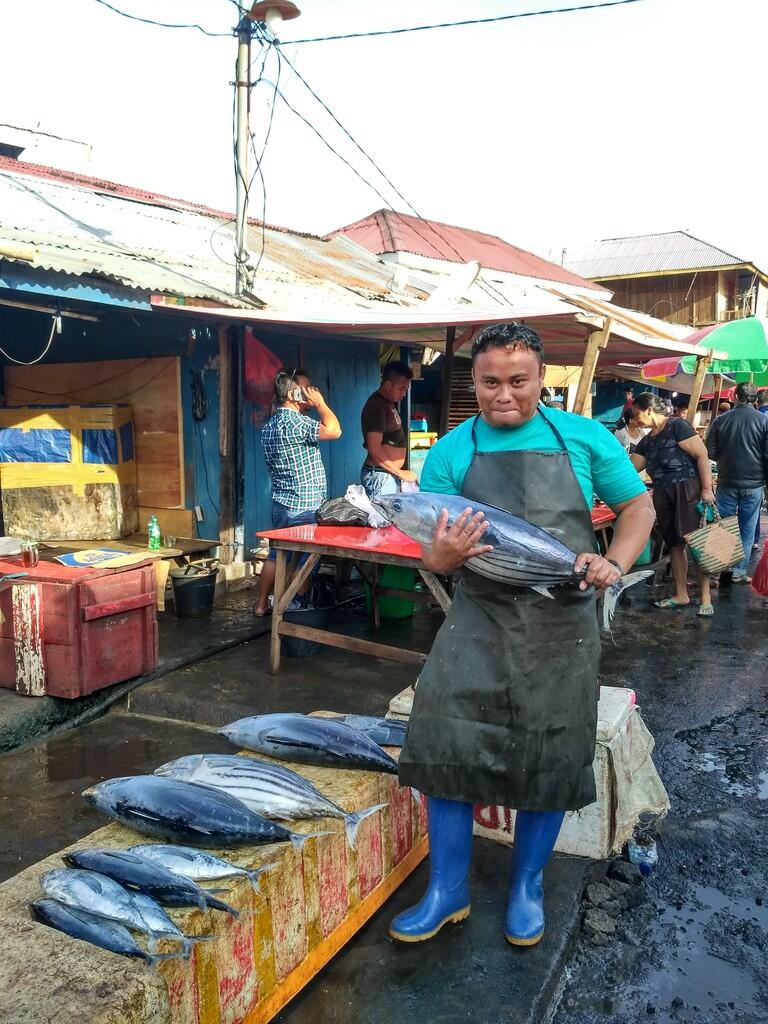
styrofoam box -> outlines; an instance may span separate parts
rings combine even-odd
[[[597,801],[577,811],[567,812],[555,849],[558,852],[604,860],[612,855],[614,828],[614,781],[607,744],[622,732],[636,703],[635,691],[627,688],[601,686],[600,691],[595,756],[593,763],[597,794]],[[476,805],[474,834],[509,844],[513,843],[515,810],[495,805]],[[394,697],[390,703],[388,717],[406,719],[410,716],[414,692],[410,687]]]

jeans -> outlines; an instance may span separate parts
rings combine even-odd
[[[292,511],[279,503],[272,501],[272,529],[279,529],[316,523],[315,510],[311,509],[300,511]],[[271,546],[268,560],[275,561],[277,556],[277,550]],[[309,555],[303,554],[298,564],[303,565]]]
[[[401,489],[401,482],[399,478],[394,476],[385,470],[377,469],[364,464],[361,470],[360,481],[366,493],[373,501],[376,497],[398,493]]]
[[[739,530],[745,554],[744,560],[732,567],[732,573],[736,575],[742,575],[746,574],[756,530],[759,519],[763,496],[763,488],[730,488],[718,485],[716,496],[716,505],[722,517],[738,515]]]

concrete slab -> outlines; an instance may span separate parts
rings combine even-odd
[[[269,672],[269,637],[263,637],[258,640],[239,646],[212,660],[199,662],[142,686],[131,694],[128,706],[133,713],[219,726],[242,716],[279,711],[310,712],[320,707],[360,714],[383,714],[393,696],[414,681],[418,673],[417,667],[351,653],[328,647],[309,659],[283,658],[280,673],[275,676]],[[412,619],[387,621],[375,632],[362,614],[348,612],[333,622],[333,628],[353,635],[374,638],[383,643],[427,651],[443,617],[436,613],[419,614]]]
[[[132,690],[148,681],[269,632],[269,622],[252,616],[254,599],[252,590],[224,595],[221,605],[215,609],[210,618],[198,619],[178,619],[171,610],[159,614],[160,652],[157,669],[154,673],[117,684],[82,698],[72,700],[50,697],[24,697],[11,690],[0,687],[0,752],[12,749],[59,729],[92,719]]]
[[[532,1024],[546,1020],[574,934],[578,931],[580,895],[591,861],[556,855],[546,873],[547,930],[540,944],[529,949],[515,949],[506,942],[502,932],[510,851],[492,840],[475,839],[472,873],[472,913],[465,923],[445,928],[435,939],[423,944],[401,945],[388,938],[387,926],[392,917],[421,898],[428,879],[428,863],[419,867],[393,897],[344,950],[275,1020],[276,1024],[315,1024],[321,1020],[341,1024],[382,1024],[386,1022],[422,1020],[431,1024],[459,1024],[462,1020],[478,1024]]]

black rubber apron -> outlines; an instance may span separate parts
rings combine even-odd
[[[450,608],[419,678],[407,734],[399,763],[401,783],[435,797],[543,811],[578,809],[596,800],[593,766],[596,733],[600,642],[594,597],[567,586],[553,589],[554,601],[527,589],[506,586],[464,569]],[[561,446],[557,452],[527,451],[479,452],[473,423],[473,458],[461,493],[468,499],[496,505],[550,532],[577,553],[596,550],[590,511],[571,465],[564,440],[552,422],[539,410]]]

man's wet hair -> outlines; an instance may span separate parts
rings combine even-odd
[[[275,396],[278,403],[282,405],[287,401],[289,392],[295,388],[301,386],[298,382],[300,378],[309,379],[307,371],[300,367],[287,367],[279,370],[275,377],[274,386]]]
[[[746,382],[742,382],[737,384],[735,391],[737,401],[742,403],[753,404],[757,398],[758,390],[754,384]]]
[[[633,408],[642,411],[651,411],[660,415],[669,416],[671,407],[667,399],[651,392],[644,392],[634,398]]]
[[[533,329],[518,321],[512,321],[507,323],[493,324],[486,327],[474,338],[471,350],[472,362],[481,354],[493,348],[510,347],[517,349],[526,349],[537,355],[542,364],[544,360],[544,353],[542,341],[537,333]]]
[[[413,371],[403,361],[393,361],[386,364],[382,369],[382,382],[387,381],[391,381],[400,378],[404,378],[410,381],[413,377]]]

